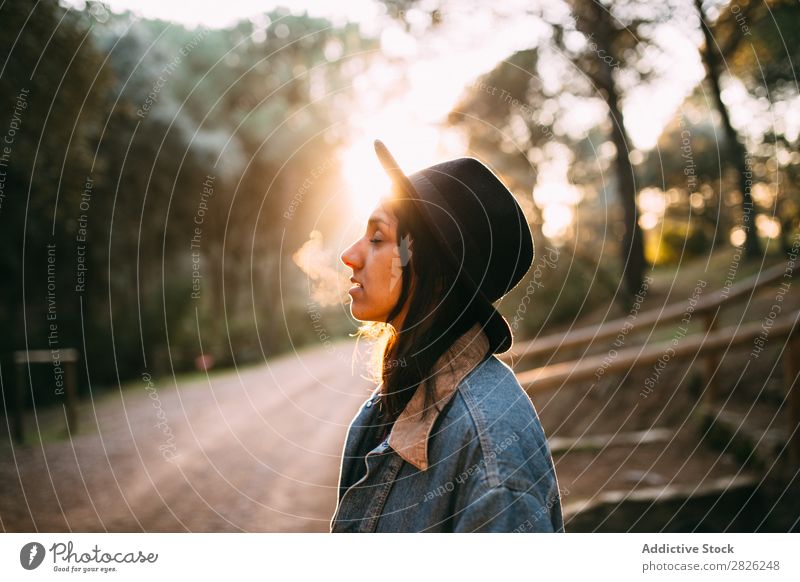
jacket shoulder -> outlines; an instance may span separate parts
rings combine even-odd
[[[534,405],[519,383],[512,369],[492,354],[467,375],[458,386],[457,394],[443,421],[461,435],[458,445],[462,451],[466,448],[475,462],[480,463],[487,487],[503,486],[513,490],[529,491],[533,484],[546,490],[553,487],[555,479],[552,459],[547,440]]]

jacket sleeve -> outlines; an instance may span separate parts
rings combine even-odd
[[[501,485],[487,490],[467,504],[460,513],[454,516],[454,532],[554,532],[549,508],[545,505],[531,492],[517,491]]]

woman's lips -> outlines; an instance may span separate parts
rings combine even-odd
[[[363,288],[362,286],[358,284],[354,284],[354,286],[349,289],[348,294],[349,294],[354,297],[356,295],[361,292],[363,292]]]

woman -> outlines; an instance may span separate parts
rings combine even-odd
[[[491,305],[520,281],[533,261],[533,241],[524,215],[510,192],[488,168],[473,158],[459,158],[405,176],[383,144],[376,140],[376,153],[393,182],[392,193],[372,212],[365,234],[340,256],[353,273],[351,315],[366,323],[361,332],[379,332],[383,337],[381,383],[352,420],[344,447],[337,508],[331,523],[332,532],[563,531],[560,495],[550,451],[535,409],[509,367],[494,356],[511,348],[512,336],[507,322]]]

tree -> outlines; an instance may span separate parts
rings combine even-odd
[[[798,154],[798,138],[782,120],[784,113],[793,109],[800,93],[800,4],[791,0],[763,0],[759,2],[752,1],[744,7],[732,3],[717,17],[712,26],[715,38],[726,63],[726,73],[739,79],[761,108],[767,110],[774,121],[763,137],[755,154],[763,160],[753,168],[755,177],[773,184],[776,194],[772,213],[779,222],[782,251],[788,256],[792,246],[791,240],[792,232],[800,227],[800,189],[797,177],[800,166]],[[761,208],[766,215],[769,209]],[[760,168],[772,168],[762,172]]]
[[[638,221],[636,202],[636,176],[628,155],[632,148],[625,124],[623,106],[624,90],[618,78],[618,69],[624,68],[626,74],[646,78],[648,74],[639,72],[635,66],[639,60],[647,60],[642,54],[642,46],[647,44],[647,37],[639,33],[639,27],[668,18],[665,9],[651,2],[642,6],[618,0],[609,6],[590,0],[571,0],[567,2],[571,12],[571,17],[552,16],[540,5],[530,13],[540,13],[540,19],[552,28],[552,42],[561,54],[572,62],[573,70],[565,73],[562,86],[582,98],[589,99],[598,97],[602,99],[608,111],[610,138],[615,147],[614,170],[617,197],[622,211],[620,248],[624,287],[631,298],[639,290],[646,266],[642,233]],[[526,80],[521,73],[515,82],[526,82],[526,88],[513,96],[534,112],[547,99],[537,90],[536,55],[544,47],[539,45],[509,57],[508,62],[527,60],[521,67],[531,71]],[[394,0],[386,3],[393,13],[402,19],[410,7],[418,3],[414,0]],[[435,27],[447,20],[447,10],[441,5],[430,12],[431,27]],[[529,136],[533,136],[532,147],[541,141],[543,125],[527,123]],[[577,30],[586,40],[582,49],[575,49],[573,44],[565,41],[568,36],[573,39]],[[506,148],[504,152],[513,158],[519,154]],[[504,75],[513,77],[517,74],[510,69]],[[508,164],[513,165],[517,162],[512,159]],[[569,115],[564,111],[558,111],[562,115]],[[550,133],[544,141],[553,137]],[[503,85],[503,90],[512,92]],[[553,125],[551,120],[544,125]]]
[[[707,71],[707,78],[717,109],[720,114],[730,161],[735,166],[739,179],[743,219],[742,226],[745,233],[745,257],[753,260],[759,258],[762,252],[755,226],[755,212],[751,191],[752,180],[748,180],[747,151],[737,131],[732,125],[729,112],[722,98],[721,78],[723,73],[724,57],[737,49],[742,40],[743,36],[734,31],[727,34],[724,46],[719,45],[712,27],[703,9],[702,0],[694,0],[705,42],[700,52]],[[733,18],[718,19],[717,28],[731,28]],[[757,2],[752,1],[743,8],[745,18],[754,11]]]
[[[669,17],[668,7],[651,3],[633,3],[621,0],[605,3],[589,0],[569,0],[575,28],[585,36],[588,42],[584,50],[570,51],[564,42],[566,31],[564,26],[557,23],[555,41],[570,57],[576,68],[590,79],[593,91],[603,99],[608,111],[611,140],[615,147],[614,164],[618,198],[623,212],[623,224],[621,254],[625,286],[630,298],[639,291],[646,266],[643,239],[636,199],[637,191],[637,176],[630,159],[631,141],[626,127],[623,106],[624,90],[619,79],[622,71],[643,83],[650,76],[647,49],[654,48],[644,31],[657,23],[666,21]]]
[[[102,103],[111,81],[110,73],[102,68],[102,58],[91,39],[92,20],[84,13],[62,8],[53,0],[23,1],[4,3],[0,9],[5,34],[0,35],[0,62],[4,63],[0,76],[0,135],[6,149],[2,168],[2,201],[0,205],[0,267],[4,275],[0,287],[0,327],[6,331],[0,340],[0,351],[46,347],[55,324],[57,340],[51,348],[80,347],[79,305],[73,292],[80,258],[75,252],[82,198],[93,163],[93,146],[102,126]],[[53,312],[48,310],[48,299],[52,299]]]

